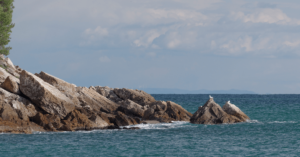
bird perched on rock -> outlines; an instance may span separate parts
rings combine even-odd
[[[209,97],[209,98],[213,98],[210,94]]]

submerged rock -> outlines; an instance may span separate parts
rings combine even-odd
[[[229,114],[222,109],[221,106],[214,102],[213,98],[210,98],[205,104],[205,105],[199,107],[197,111],[195,112],[190,120],[191,123],[198,124],[216,124],[229,123],[227,124],[234,123],[243,122],[247,120],[239,118],[238,114]],[[235,110],[233,111],[233,106],[229,105],[227,105],[226,110],[231,113],[241,113],[239,112],[234,112]],[[235,106],[237,108],[234,108],[234,109],[238,108]]]

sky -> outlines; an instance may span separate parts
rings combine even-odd
[[[210,90],[227,90],[232,89],[247,90],[262,94],[300,94],[300,0],[262,0],[258,1],[252,0],[128,0],[50,0],[15,0],[14,5],[13,22],[15,26],[12,30],[10,45],[12,49],[9,56],[15,65],[33,73],[46,72],[78,86],[105,86],[121,88],[173,88],[189,90],[205,89]]]

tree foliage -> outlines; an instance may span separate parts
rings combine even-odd
[[[13,5],[13,1],[15,0],[0,0],[0,54],[8,55],[10,50],[12,48],[6,45],[10,42],[10,35],[12,31],[11,30],[14,26],[14,24],[12,22],[12,15],[14,6]]]

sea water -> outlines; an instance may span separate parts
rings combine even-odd
[[[139,130],[101,130],[53,133],[43,133],[37,132],[33,134],[0,134],[0,156],[105,156],[300,156],[300,95],[213,95],[215,102],[222,106],[229,100],[238,107],[252,119],[247,122],[235,124],[207,125],[202,125],[192,124],[185,122],[180,122],[156,124],[140,124],[135,126],[142,128]],[[179,104],[190,112],[193,113],[208,100],[209,96],[204,94],[198,95],[153,95],[156,100],[172,101]]]

